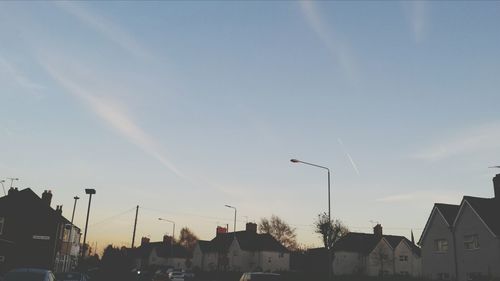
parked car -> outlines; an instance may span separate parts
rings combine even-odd
[[[56,279],[54,275],[51,271],[47,270],[31,268],[18,268],[20,269],[15,269],[8,272],[4,277],[4,281],[55,281]]]
[[[279,281],[282,279],[281,278],[280,274],[273,273],[255,272],[246,272],[248,273],[243,273],[242,278],[241,276],[240,281]]]
[[[184,276],[184,278],[187,280],[193,280],[195,277],[194,271],[193,273],[191,270],[185,270],[184,272],[183,270]]]
[[[185,276],[183,272],[174,271],[176,272],[171,272],[169,275],[169,279],[172,281],[185,281]]]
[[[57,273],[55,274],[56,278],[57,281],[87,281],[89,280],[88,276],[82,273],[76,272],[69,272],[65,273]]]

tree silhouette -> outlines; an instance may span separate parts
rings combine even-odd
[[[178,243],[182,246],[184,246],[191,253],[194,249],[198,240],[198,237],[187,227],[183,227],[180,232],[180,235]]]
[[[298,248],[298,244],[296,240],[296,229],[289,226],[290,225],[276,215],[272,215],[270,219],[262,218],[259,224],[259,233],[268,233],[272,236],[288,249],[292,251],[296,250]]]

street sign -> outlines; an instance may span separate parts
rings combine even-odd
[[[38,240],[50,240],[50,236],[49,236],[33,235],[33,239]]]

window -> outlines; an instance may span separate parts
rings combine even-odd
[[[464,248],[468,250],[480,249],[479,248],[479,242],[478,235],[476,234],[474,235],[468,235],[464,236]]]
[[[400,275],[406,276],[409,276],[409,272],[407,271],[402,271],[401,270]]]
[[[0,256],[0,263],[6,262],[5,261],[5,257],[4,256]]]
[[[448,241],[445,239],[438,239],[436,240],[435,241],[435,252],[447,252],[448,250]]]
[[[279,253],[279,258],[283,258],[284,257],[284,253],[280,252],[282,253]]]
[[[449,273],[438,273],[437,275],[437,279],[440,280],[450,280],[450,276]]]
[[[3,233],[4,226],[5,220],[5,219],[4,217],[0,217],[0,235],[4,234]]]
[[[408,260],[408,256],[406,255],[400,255],[399,257],[399,261],[407,262]]]

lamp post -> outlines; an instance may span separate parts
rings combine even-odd
[[[75,196],[74,199],[74,207],[72,212],[71,223],[71,227],[70,229],[68,242],[69,246],[69,252],[71,257],[72,246],[73,248],[72,234],[74,226],[73,222],[74,220],[75,211],[77,203],[77,200],[81,199],[77,196]],[[71,266],[71,261],[69,261],[70,263]]]
[[[163,221],[165,221],[173,224],[173,229],[171,243],[171,248],[172,264],[175,268],[174,261],[174,248],[175,230],[175,222],[167,219],[159,218],[158,219],[158,220]]]
[[[332,223],[331,218],[331,210],[330,189],[330,169],[324,166],[302,161],[297,159],[291,159],[290,161],[293,163],[299,163],[323,169],[327,171],[328,181],[328,213],[329,229]],[[330,246],[331,240],[330,242],[330,237],[328,234],[327,239],[328,260],[329,266],[329,279],[331,279],[332,275],[332,264],[331,255],[330,250],[331,252]]]
[[[237,211],[236,207],[230,206],[231,205],[226,205],[224,206],[230,208],[234,209],[234,226],[233,230],[234,232],[234,236],[236,236],[236,223]]]
[[[84,234],[83,246],[82,249],[83,249],[82,253],[82,257],[85,257],[86,247],[86,240],[88,225],[89,216],[90,212],[91,203],[92,195],[96,194],[96,190],[94,189],[85,189],[85,193],[89,195],[89,201],[86,219],[85,229]]]

